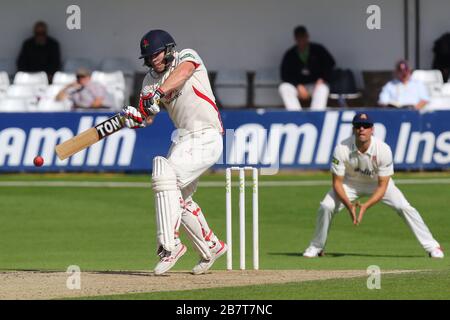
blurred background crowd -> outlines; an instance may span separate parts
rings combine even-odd
[[[222,4],[211,4],[205,9],[205,0],[193,1],[192,6],[202,8],[181,19],[177,12],[185,12],[185,5],[166,4],[167,10],[160,12],[157,18],[141,20],[139,26],[125,22],[138,16],[138,8],[151,12],[151,7],[160,8],[162,4],[134,0],[126,4],[113,1],[100,5],[108,19],[102,20],[106,27],[100,27],[100,17],[93,18],[98,6],[81,0],[81,30],[65,30],[64,1],[55,6],[49,1],[40,2],[39,9],[32,13],[18,3],[5,4],[2,16],[17,14],[21,10],[23,16],[34,20],[23,19],[19,22],[22,30],[26,29],[29,36],[19,40],[19,36],[3,38],[2,42],[16,41],[17,45],[0,49],[0,112],[96,110],[120,110],[123,105],[135,104],[146,69],[137,66],[138,44],[116,34],[130,34],[132,39],[139,39],[148,29],[161,27],[173,33],[180,49],[188,47],[195,49],[205,61],[219,108],[274,108],[294,111],[370,107],[422,110],[450,109],[450,24],[441,19],[425,20],[432,12],[450,9],[450,4],[439,0],[425,1],[415,0],[376,1],[381,11],[379,30],[369,30],[365,21],[370,15],[364,9],[371,4],[366,1],[341,0],[336,2],[318,1],[286,1],[286,5],[276,5],[279,12],[263,25],[269,28],[285,15],[284,29],[278,26],[271,28],[283,33],[284,45],[275,39],[280,35],[261,29],[264,11],[275,6],[273,1],[265,0],[257,4],[244,1],[240,18],[252,10],[261,11],[259,16],[246,16],[249,27],[243,28],[236,34],[231,23],[229,30],[216,31],[223,21],[210,22],[211,30],[204,30],[204,21],[192,25],[192,32],[179,32],[184,20],[213,19],[221,10]],[[359,27],[349,34],[348,28],[352,23],[343,20],[356,16]],[[332,27],[325,28],[309,18],[309,13]],[[97,51],[107,43],[113,50],[106,54]],[[376,38],[375,48],[367,54],[367,46]],[[265,34],[265,40],[256,47],[251,45]],[[60,11],[58,18],[42,9]],[[427,31],[425,40],[422,29],[430,28],[430,23],[434,32]],[[428,62],[421,58],[421,52],[428,52]],[[259,61],[252,66],[252,58]],[[211,48],[220,48],[220,54]],[[228,45],[223,46],[224,36]],[[74,44],[78,49],[69,49]],[[126,50],[120,49],[129,44]],[[126,8],[128,13],[120,12]]]

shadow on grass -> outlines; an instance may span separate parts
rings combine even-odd
[[[400,255],[378,254],[373,254],[351,253],[347,253],[329,252],[325,252],[325,257],[339,258],[348,256],[352,257],[368,257],[389,258],[420,258],[425,257],[422,255]],[[303,257],[303,253],[293,252],[286,252],[278,253],[280,252],[275,253],[271,252],[273,253],[268,253],[268,255],[279,256]]]

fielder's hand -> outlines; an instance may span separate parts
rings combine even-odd
[[[359,202],[355,202],[357,203],[351,203],[351,206],[348,208],[347,208],[350,214],[353,224],[356,225],[358,224],[358,221],[356,217],[357,209]]]
[[[359,212],[358,221],[357,219],[357,224],[360,224],[362,220],[363,216],[367,210],[369,208],[364,204],[360,204],[358,201]]]
[[[150,92],[145,88],[144,89],[141,96],[140,103],[139,105],[141,114],[146,118],[151,115],[155,115],[160,112],[160,106],[159,108],[160,100],[164,97],[164,93],[161,89],[157,89],[154,93]]]
[[[124,123],[126,127],[133,129],[142,128],[146,126],[146,122],[139,111],[135,107],[131,106],[127,106],[122,109],[122,114],[124,118]]]

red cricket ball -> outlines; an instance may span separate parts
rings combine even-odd
[[[43,165],[44,163],[44,159],[40,156],[36,156],[33,161],[33,162],[36,167],[39,167]]]

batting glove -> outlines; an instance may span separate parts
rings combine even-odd
[[[160,106],[159,108],[160,101],[164,96],[163,92],[159,87],[154,93],[150,92],[149,87],[145,87],[142,92],[141,98],[140,101],[140,111],[142,115],[146,118],[151,115],[155,115],[160,112]]]
[[[146,126],[146,122],[139,111],[135,107],[131,106],[127,106],[122,109],[122,114],[124,121],[124,125],[129,128],[133,129],[142,128]]]

